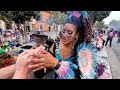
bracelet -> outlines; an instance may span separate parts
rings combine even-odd
[[[59,69],[61,65],[61,61],[58,61],[58,62],[54,69],[58,70]]]

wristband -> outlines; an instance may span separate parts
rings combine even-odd
[[[61,61],[58,61],[58,62],[54,69],[58,70],[59,69],[61,65]]]

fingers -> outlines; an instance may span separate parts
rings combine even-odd
[[[35,49],[34,54],[37,56],[40,52],[41,54],[41,47],[39,47]]]
[[[46,48],[43,46],[39,46],[39,47],[35,49],[36,54],[35,52],[36,56],[37,54],[41,54],[41,50],[44,50]]]
[[[30,53],[26,53],[25,55],[21,56],[18,57],[22,59],[22,60],[26,60],[31,56]]]
[[[31,63],[32,61],[32,59],[33,61],[35,57],[34,56],[30,56],[27,60],[27,62]]]
[[[30,53],[30,55],[34,55],[34,56],[38,53],[36,51],[38,50],[34,49],[31,49],[27,51],[29,52],[27,53]]]
[[[44,63],[38,63],[40,64],[29,65],[28,67],[32,69],[34,69],[44,66]]]
[[[45,55],[50,53],[48,52],[47,51],[42,49],[41,52],[41,54],[40,52],[38,56],[37,54],[37,57],[42,58],[46,57],[47,56]]]
[[[41,45],[42,46],[38,46],[42,49],[45,49],[45,47]]]
[[[25,55],[26,53],[30,53],[30,55],[39,56],[37,55],[41,54],[41,50],[43,54],[44,53],[48,53],[44,50],[46,48],[44,46],[40,46],[35,49],[26,50],[25,52],[20,55],[21,56]]]
[[[50,65],[48,64],[44,64],[41,66],[33,69],[33,72],[40,70],[44,68],[50,67]]]
[[[44,58],[46,56],[44,54],[41,54],[37,55],[37,58]]]
[[[44,68],[44,66],[41,66],[41,67],[34,69],[33,72],[40,70]]]
[[[26,54],[28,52],[26,51],[25,51],[20,54],[18,55],[21,56],[22,56]]]
[[[43,49],[42,48],[41,53],[46,54],[47,54],[49,53],[45,50]]]
[[[37,59],[29,59],[28,62],[33,63],[43,63],[45,61],[42,57],[41,59],[35,58]]]
[[[35,45],[31,48],[34,49],[38,48],[37,47],[37,45]]]

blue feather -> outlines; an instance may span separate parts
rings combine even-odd
[[[82,15],[83,16],[87,18],[88,15],[86,11],[80,11],[80,12]]]
[[[97,53],[97,51],[91,43],[87,44],[85,43],[83,43],[79,45],[77,50],[78,52],[84,49],[89,49],[90,53],[91,51],[92,57],[92,68],[90,68],[90,70],[88,74],[89,75],[85,75],[81,70],[82,75],[80,76],[82,79],[86,79],[86,78],[90,79],[94,79],[96,74],[97,58],[96,51]],[[81,71],[80,65],[79,68]],[[79,58],[78,59],[79,61]]]

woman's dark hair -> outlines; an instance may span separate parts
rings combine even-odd
[[[79,33],[79,40],[77,41],[82,42],[90,42],[92,38],[92,32],[93,32],[92,28],[92,24],[90,16],[88,15],[86,11],[68,11],[67,16],[68,14],[68,16],[65,21],[64,24],[64,26],[67,22],[68,23],[74,24],[77,30],[77,33]]]
[[[92,26],[92,22],[90,16],[87,17],[89,18],[86,18],[85,22],[81,21],[80,25],[81,24],[80,30],[77,30],[78,33],[79,31],[79,42],[84,42],[88,43],[91,42],[92,36],[92,30],[93,32]],[[82,17],[81,16],[81,18],[82,18]]]

